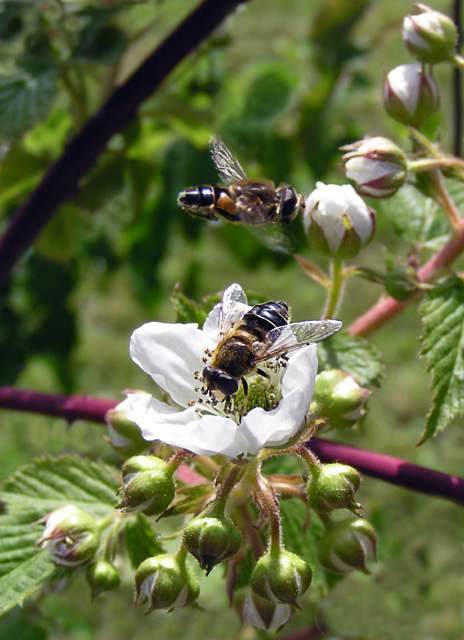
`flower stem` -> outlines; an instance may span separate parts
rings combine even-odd
[[[333,258],[331,265],[331,272],[332,278],[329,290],[329,293],[323,314],[323,319],[332,318],[337,312],[341,296],[343,289],[344,278],[343,265],[343,261],[338,258]]]
[[[431,171],[429,175],[436,189],[436,197],[443,209],[455,233],[459,227],[460,217],[459,212],[454,202],[450,196],[443,182],[441,175],[439,171]]]

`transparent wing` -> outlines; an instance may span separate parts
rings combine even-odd
[[[241,165],[227,146],[224,140],[219,136],[212,136],[209,142],[210,149],[212,158],[219,172],[222,181],[227,185],[247,179],[248,177]]]
[[[225,291],[222,299],[220,315],[218,341],[219,343],[222,339],[243,316],[248,310],[250,308],[247,304],[247,297],[240,285],[236,284],[233,284]]]
[[[247,230],[266,246],[273,251],[285,254],[294,254],[292,242],[288,235],[287,235],[283,226],[277,222],[273,221],[263,225],[248,225]]]
[[[294,323],[273,329],[267,334],[265,342],[259,349],[255,355],[255,362],[257,363],[279,355],[283,355],[293,350],[303,346],[319,342],[328,338],[340,330],[342,326],[342,322],[337,320],[327,319],[329,320],[311,320]]]

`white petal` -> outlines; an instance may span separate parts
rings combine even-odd
[[[230,457],[235,457],[247,451],[247,441],[238,429],[236,423],[228,418],[209,415],[200,415],[193,406],[185,410],[178,410],[144,394],[129,394],[128,399],[127,417],[138,425],[141,430],[142,437],[147,440],[160,440],[173,446],[189,450],[199,455],[208,455],[221,454]]]
[[[201,371],[204,366],[202,359],[207,348],[214,349],[215,345],[214,341],[194,324],[171,324],[152,322],[143,325],[132,334],[130,345],[130,354],[132,359],[147,373],[151,375],[153,379],[164,391],[168,392],[175,402],[184,407],[194,398],[194,387],[199,384],[193,375],[195,371]]]
[[[302,425],[314,391],[314,387],[317,370],[317,345],[311,345],[300,350],[290,357],[282,382],[282,399],[276,408],[270,411],[266,411],[261,408],[255,408],[242,419],[240,429],[248,441],[248,454],[256,453],[265,446],[283,445],[294,436]]]

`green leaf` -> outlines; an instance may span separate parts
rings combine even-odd
[[[421,338],[423,345],[420,355],[427,357],[429,364],[428,368],[432,373],[432,387],[434,394],[431,410],[427,418],[427,424],[419,443],[423,443],[444,430],[454,418],[464,416],[464,282],[456,276],[452,276],[439,282],[431,292],[426,295],[420,306],[420,314],[424,332]]]
[[[449,223],[444,213],[435,201],[425,196],[411,185],[404,185],[393,197],[383,201],[380,205],[381,211],[386,214],[392,224],[395,231],[398,235],[411,244],[415,244],[422,248],[427,248],[433,250],[439,250],[448,240],[450,233]]]
[[[0,518],[0,612],[4,612],[17,604],[21,604],[26,598],[40,588],[47,582],[58,579],[67,574],[64,569],[56,567],[49,552],[34,546],[44,528],[36,521],[62,505],[72,504],[97,518],[101,518],[113,513],[116,500],[115,494],[118,484],[114,469],[104,464],[86,460],[76,456],[64,456],[57,458],[43,458],[17,471],[5,481],[0,495],[0,499],[4,507],[4,514]]]
[[[149,557],[164,553],[163,547],[159,541],[157,534],[147,517],[141,513],[134,517],[127,517],[124,526],[125,540],[128,553],[132,566],[136,569],[142,561]]]
[[[25,72],[18,72],[8,77],[0,77],[0,140],[12,140],[35,124],[45,116],[50,107],[55,94],[56,84],[56,71],[52,68],[37,75],[29,74]]]
[[[340,333],[333,336],[330,340],[318,344],[319,372],[330,369],[336,368],[341,369],[351,374],[361,386],[379,386],[381,377],[384,375],[384,366],[381,355],[376,349],[364,339],[350,335],[346,333]]]
[[[244,117],[247,118],[262,121],[268,121],[279,117],[285,109],[289,106],[294,90],[294,84],[284,70],[275,69],[263,73],[254,80],[249,87],[245,100],[243,112]]]
[[[176,321],[182,323],[191,323],[196,322],[202,328],[211,307],[205,308],[205,305],[201,305],[188,298],[180,289],[180,285],[176,285],[170,299],[174,306],[177,316]]]

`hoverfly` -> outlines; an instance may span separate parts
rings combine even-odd
[[[272,358],[283,358],[291,351],[328,338],[341,329],[342,322],[334,319],[312,320],[290,323],[290,310],[285,302],[267,302],[248,308],[246,294],[238,284],[233,284],[224,292],[220,312],[218,343],[211,355],[210,363],[203,368],[202,377],[204,384],[203,393],[208,393],[217,400],[229,397],[238,392],[240,380],[246,397],[248,388],[245,377],[254,372],[269,378],[268,374],[259,368],[260,364]]]
[[[292,221],[296,216],[300,207],[304,207],[304,197],[296,192],[293,187],[283,184],[276,188],[274,182],[267,180],[254,180],[249,178],[240,164],[221,137],[213,136],[210,140],[210,147],[212,159],[219,172],[223,185],[207,185],[189,188],[179,193],[178,204],[189,213],[202,219],[215,221],[223,219],[233,223],[251,225],[261,225],[269,222],[276,221],[286,224]]]

